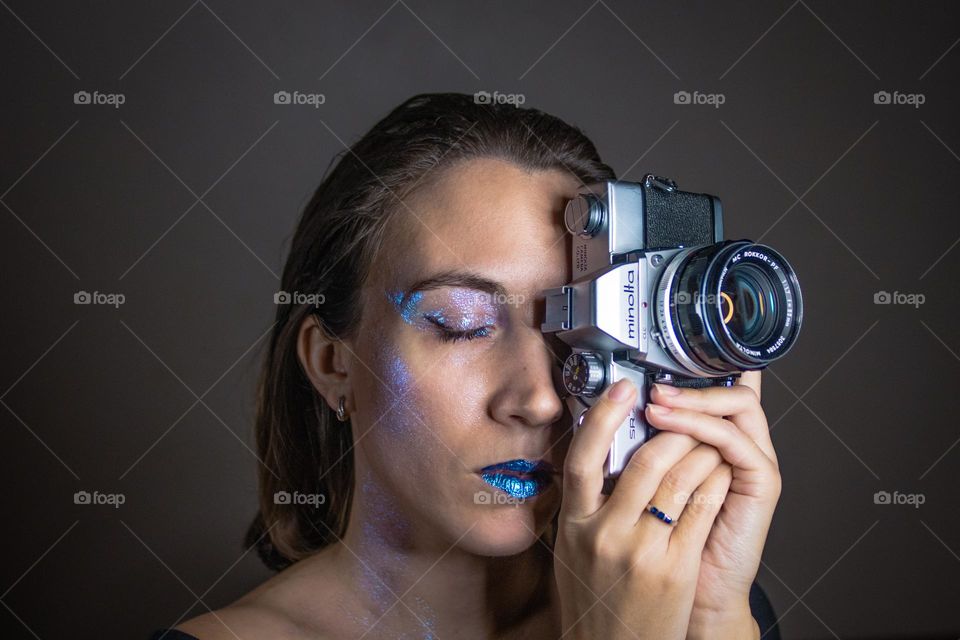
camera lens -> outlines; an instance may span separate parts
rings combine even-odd
[[[727,328],[741,343],[756,347],[766,342],[777,329],[782,319],[782,302],[778,300],[777,291],[765,273],[752,264],[738,264],[730,269],[721,287],[720,313],[722,321]]]
[[[658,322],[667,347],[675,358],[696,376],[715,375],[763,367],[786,353],[795,341],[802,321],[802,302],[800,289],[795,272],[781,255],[769,247],[742,240],[685,249],[674,256],[663,272],[657,293]]]

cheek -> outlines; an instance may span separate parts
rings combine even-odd
[[[436,372],[435,378],[437,391],[444,399],[445,409],[451,419],[456,420],[461,428],[460,432],[464,435],[475,436],[475,432],[486,416],[491,380],[483,363],[468,349],[454,349],[435,364]]]
[[[432,371],[426,371],[411,360],[395,342],[384,339],[376,344],[373,358],[369,360],[374,375],[370,388],[372,392],[365,400],[369,410],[362,429],[370,430],[358,446],[363,447],[366,440],[378,451],[379,463],[386,464],[391,468],[395,479],[400,475],[410,473],[412,468],[436,467],[439,458],[450,453],[431,430],[443,437],[442,426],[449,423],[442,410],[442,397],[427,391]]]
[[[408,359],[404,357],[397,346],[391,343],[385,343],[380,350],[382,359],[379,367],[382,371],[384,384],[377,400],[381,413],[383,430],[398,440],[407,440],[425,430],[430,411],[420,390],[424,381],[421,372],[412,367]]]
[[[480,366],[477,350],[469,347],[429,348],[421,343],[425,338],[419,334],[408,344],[385,329],[370,332],[374,337],[367,352],[360,354],[373,372],[360,368],[367,378],[363,397],[358,398],[358,418],[355,436],[368,461],[393,482],[420,484],[416,479],[434,478],[432,491],[448,485],[453,478],[472,473],[478,449],[483,447],[483,425],[486,419],[490,380],[486,367]]]

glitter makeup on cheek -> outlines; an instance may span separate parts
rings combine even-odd
[[[394,349],[390,349],[383,351],[388,358],[386,362],[387,382],[392,392],[398,396],[405,394],[409,389],[412,382],[411,374],[405,362]]]
[[[429,432],[428,421],[424,409],[431,400],[418,391],[418,379],[423,382],[422,378],[430,373],[412,369],[396,339],[384,329],[373,336],[375,358],[369,360],[380,385],[372,415],[377,416],[375,430],[388,434],[397,455],[392,459],[398,474],[402,474],[406,464],[404,455],[436,455],[437,436]]]
[[[398,438],[411,438],[421,426],[422,418],[416,404],[419,395],[413,390],[414,380],[412,372],[395,344],[384,342],[380,348],[384,370],[386,387],[382,400],[385,404],[381,409],[382,423],[386,430]],[[405,440],[398,440],[398,445]]]

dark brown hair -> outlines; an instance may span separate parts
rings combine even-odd
[[[429,171],[432,179],[459,161],[482,157],[499,157],[527,170],[567,170],[585,184],[616,177],[612,169],[602,162],[592,142],[577,128],[539,110],[495,103],[459,93],[418,94],[399,105],[348,149],[337,155],[299,220],[282,276],[281,291],[324,294],[324,304],[278,304],[275,323],[258,386],[255,432],[257,452],[263,464],[259,466],[259,511],[246,533],[246,545],[255,545],[266,566],[278,571],[345,535],[353,487],[353,434],[349,423],[338,422],[329,406],[311,384],[299,362],[296,345],[300,324],[313,313],[327,335],[340,339],[351,337],[360,323],[359,293],[391,215],[403,215],[404,208],[396,205],[415,188]],[[323,495],[324,501],[320,506],[275,500],[275,493],[284,491]]]

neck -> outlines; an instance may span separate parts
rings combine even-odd
[[[378,630],[405,630],[425,638],[440,637],[495,637],[543,616],[550,617],[553,588],[552,554],[539,541],[517,556],[489,557],[469,553],[457,547],[454,540],[439,541],[428,531],[419,530],[392,506],[392,500],[367,470],[358,471],[347,532],[330,558],[339,565],[337,575],[351,575],[351,591],[358,596],[360,613],[357,622],[365,629],[375,624]]]

